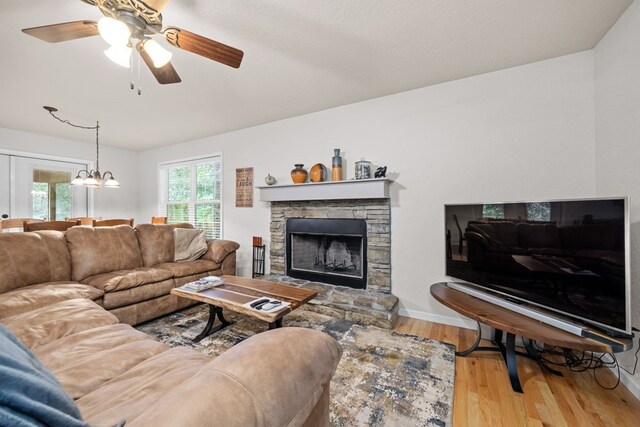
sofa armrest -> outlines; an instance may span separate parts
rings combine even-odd
[[[207,251],[201,258],[213,261],[217,263],[222,263],[227,256],[231,253],[235,252],[239,248],[239,244],[233,241],[227,240],[208,240],[207,243],[208,247]]]
[[[485,248],[489,248],[491,246],[489,242],[484,236],[479,233],[471,231],[468,231],[464,233],[464,235],[465,239],[469,242],[473,241],[477,242]]]
[[[330,382],[342,354],[342,350],[337,342],[327,334],[309,329],[288,327],[261,333],[233,347],[202,368],[198,373],[156,402],[127,425],[136,426],[173,426],[177,425],[277,427],[311,425],[328,425],[328,406],[322,399],[327,396]]]

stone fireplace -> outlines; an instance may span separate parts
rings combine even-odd
[[[362,323],[388,328],[392,328],[397,318],[398,306],[397,297],[391,295],[391,271],[390,200],[386,198],[369,199],[276,201],[271,201],[270,246],[270,257],[271,273],[266,279],[315,290],[320,294],[306,306],[311,310]]]
[[[363,249],[366,253],[366,282],[361,288],[387,293],[391,293],[391,264],[390,251],[391,247],[390,228],[390,212],[389,199],[358,199],[354,200],[288,201],[271,202],[271,237],[270,258],[272,274],[286,274],[288,266],[286,256],[286,233],[287,219],[357,219],[363,221],[365,225],[365,245]],[[352,230],[346,229],[346,235]]]

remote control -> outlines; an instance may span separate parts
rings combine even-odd
[[[267,311],[279,306],[283,304],[279,301],[273,300],[275,301],[270,301],[270,302],[266,304],[261,307],[262,310],[267,310]]]
[[[257,308],[258,305],[261,305],[265,303],[269,302],[269,299],[265,298],[258,300],[250,304],[250,307],[255,308]]]
[[[254,307],[257,310],[261,310],[263,306],[267,305],[269,302],[269,300],[266,300],[266,301]]]

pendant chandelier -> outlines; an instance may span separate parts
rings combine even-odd
[[[49,112],[51,116],[61,122],[77,128],[95,130],[96,132],[96,155],[95,170],[89,170],[85,169],[78,171],[76,177],[69,183],[74,186],[83,186],[89,188],[99,189],[103,187],[108,188],[119,188],[120,186],[119,182],[113,176],[112,172],[107,171],[102,174],[99,169],[99,121],[96,121],[96,126],[84,126],[73,124],[68,120],[64,120],[56,116],[55,112],[59,111],[55,107],[46,106],[42,107]]]

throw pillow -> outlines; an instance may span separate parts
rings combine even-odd
[[[192,261],[198,259],[207,251],[208,247],[204,230],[194,229],[176,228],[174,230],[175,256],[174,260],[177,262],[182,261]]]

